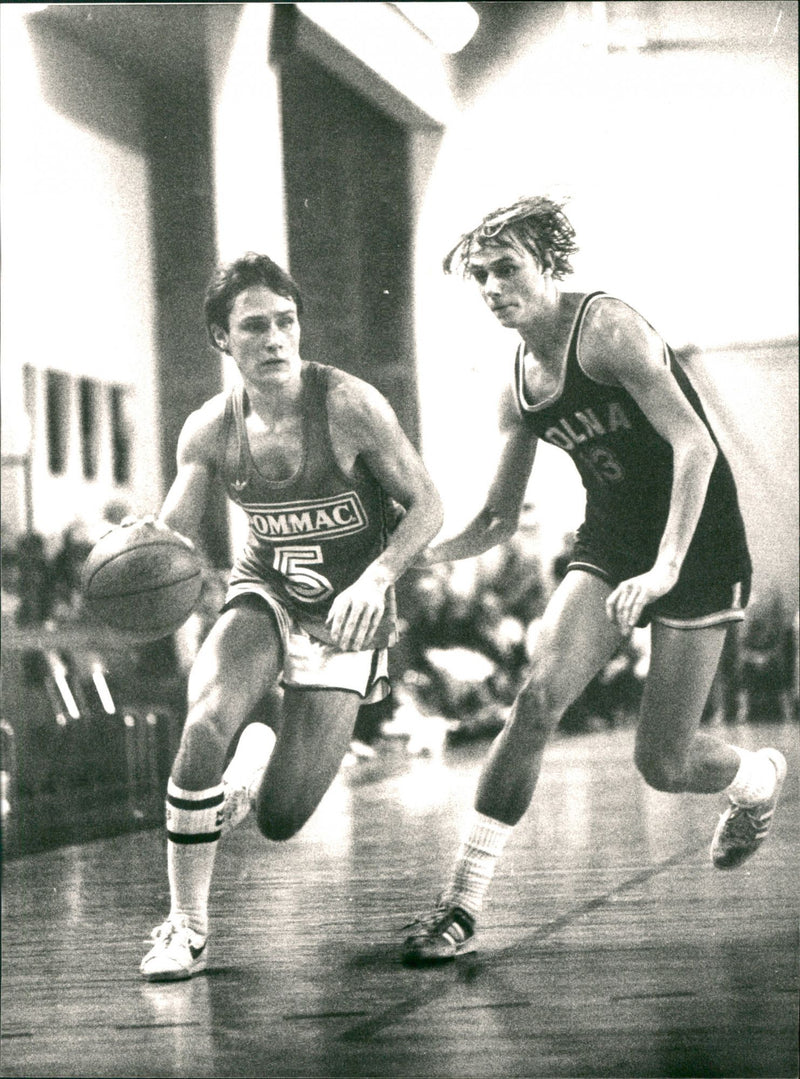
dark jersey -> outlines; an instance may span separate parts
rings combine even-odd
[[[218,459],[219,474],[229,497],[246,512],[250,524],[246,544],[235,560],[229,584],[233,585],[255,582],[264,586],[315,638],[331,640],[324,621],[335,596],[351,585],[387,545],[388,498],[369,470],[357,459],[353,478],[348,477],[337,465],[329,433],[327,396],[332,367],[314,363],[303,363],[300,407],[303,418],[303,460],[295,476],[278,482],[262,475],[252,457],[245,424],[246,392],[240,385],[231,392],[226,402]],[[370,647],[381,648],[394,641],[396,620],[394,591],[388,590],[385,616]]]
[[[586,493],[586,513],[583,531],[603,538],[617,550],[624,553],[633,573],[647,572],[655,560],[668,515],[673,477],[673,447],[656,431],[631,395],[621,387],[605,385],[586,375],[577,356],[580,331],[589,304],[602,293],[587,294],[579,304],[567,347],[565,368],[560,392],[537,404],[526,400],[523,372],[523,345],[517,353],[515,376],[516,399],[528,425],[538,437],[568,452],[578,468]],[[737,581],[750,574],[750,562],[733,474],[708,421],[698,395],[667,345],[663,359],[685,397],[708,429],[718,451],[700,518],[680,572],[683,579]]]

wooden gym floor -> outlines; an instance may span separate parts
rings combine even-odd
[[[631,764],[632,730],[558,738],[551,746],[533,808],[514,834],[493,885],[478,953],[438,969],[406,970],[396,957],[405,922],[429,905],[447,872],[486,742],[413,759],[391,744],[375,760],[344,769],[305,832],[285,845],[268,844],[248,821],[220,848],[213,890],[209,970],[189,982],[162,986],[141,982],[136,971],[150,929],[165,916],[168,904],[163,839],[156,830],[13,859],[5,865],[2,970],[2,1072],[3,1076],[326,1077],[777,1077],[797,1075],[798,957],[798,746],[796,725],[731,729],[729,739],[748,746],[775,744],[789,757],[790,773],[772,834],[759,855],[736,872],[718,872],[710,866],[707,852],[721,798],[656,794],[637,778]]]

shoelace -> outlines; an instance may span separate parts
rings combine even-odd
[[[177,930],[173,922],[166,921],[152,930],[150,936],[154,942],[164,941],[165,943],[169,941]]]
[[[737,839],[747,839],[762,830],[764,825],[769,820],[770,812],[763,812],[757,816],[754,812],[755,807],[734,806],[728,819],[727,828],[728,834]]]
[[[417,927],[427,929],[432,929],[447,915],[448,911],[444,908],[437,908],[432,912],[428,912],[415,916],[412,921],[403,926],[403,930]]]
[[[189,927],[184,925],[177,925],[169,920],[166,921],[151,931],[151,939],[155,942],[163,942],[166,946],[176,936],[180,933],[189,931]]]
[[[416,929],[430,931],[435,931],[443,929],[455,922],[464,928],[461,920],[455,915],[453,907],[437,908],[432,912],[417,916],[413,921],[406,924],[403,929]]]

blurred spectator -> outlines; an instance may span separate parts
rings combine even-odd
[[[16,554],[17,578],[19,593],[19,604],[16,611],[17,622],[23,626],[37,626],[42,624],[49,618],[53,603],[52,574],[46,555],[44,538],[36,532],[30,532],[21,536],[17,543]]]
[[[396,696],[395,710],[402,708],[406,718],[412,706],[433,722],[446,723],[449,742],[494,735],[502,728],[510,705],[525,676],[527,661],[525,634],[528,618],[540,610],[544,588],[538,560],[525,546],[525,533],[517,543],[504,544],[491,559],[482,559],[465,568],[442,563],[409,577],[402,595],[403,634],[394,654],[401,664],[395,673],[395,683],[403,686],[403,693]]]
[[[380,701],[372,704],[361,705],[353,731],[353,744],[357,753],[364,757],[372,756],[363,752],[363,747],[371,748],[380,740],[383,724],[392,719],[393,709],[393,703],[391,695]]]
[[[80,610],[81,592],[81,572],[83,565],[93,546],[86,527],[81,521],[75,521],[64,530],[59,548],[52,560],[50,568],[53,593],[52,598],[52,613],[57,620],[75,618]]]
[[[109,526],[115,526],[120,524],[124,519],[132,514],[130,504],[121,499],[111,499],[104,507],[102,517],[102,532],[106,531]]]
[[[516,619],[524,628],[542,615],[548,595],[539,555],[541,543],[534,505],[527,503],[523,506],[518,531],[504,544],[494,548],[479,559],[479,573],[486,588],[490,588],[499,598],[505,615]]]
[[[2,529],[2,540],[0,544],[0,585],[2,601],[2,614],[16,618],[20,600],[18,554],[16,541],[12,538],[8,529],[3,524]]]
[[[794,647],[791,621],[787,613],[782,594],[774,587],[761,596],[753,599],[747,613],[741,640],[739,680],[744,716],[749,722],[770,722],[787,721],[793,717],[792,688]]]
[[[428,695],[438,706],[437,714],[448,721],[447,740],[453,743],[494,736],[501,730],[506,720],[511,701],[504,698],[503,691],[506,687],[502,678],[503,668],[479,651],[456,646],[444,649],[428,649],[427,660],[429,674]]]
[[[13,729],[4,719],[0,717],[0,832],[5,846],[6,834],[11,815],[15,807],[16,795],[15,784],[17,773],[16,737]]]
[[[555,557],[552,564],[552,574],[556,585],[563,579],[572,556],[572,551],[577,535],[573,532],[569,532],[564,535],[562,543],[562,549]]]
[[[3,611],[12,609],[19,625],[38,626],[52,619],[58,621],[75,619],[80,613],[80,581],[82,566],[96,541],[128,513],[127,504],[119,500],[106,505],[101,519],[91,525],[78,518],[67,526],[60,538],[56,553],[48,559],[46,539],[33,531],[13,540],[4,534],[2,547]]]

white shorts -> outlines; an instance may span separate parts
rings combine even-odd
[[[284,606],[266,590],[250,582],[230,587],[223,610],[238,596],[256,595],[268,605],[274,614],[282,637],[284,653],[282,684],[288,687],[350,690],[363,698],[364,703],[377,703],[389,695],[388,650],[384,648],[354,652],[345,652],[310,635],[300,622],[289,614]]]

